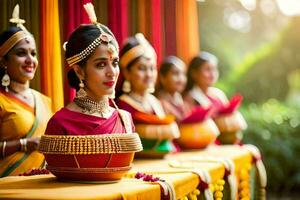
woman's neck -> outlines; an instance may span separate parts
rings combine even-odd
[[[140,103],[144,102],[146,97],[146,93],[142,92],[138,92],[132,91],[128,94],[131,96],[136,100],[140,102]]]
[[[164,91],[164,93],[170,102],[176,105],[181,105],[183,104],[183,100],[182,96],[179,92],[175,91],[175,92]]]
[[[204,94],[207,94],[208,90],[209,87],[207,86],[199,85],[197,86],[201,89]]]
[[[14,92],[17,93],[22,93],[29,89],[29,81],[24,82],[26,83],[22,83],[12,80],[10,82],[9,89]]]
[[[142,106],[145,111],[145,112],[152,113],[153,111],[153,106],[154,106],[156,105],[151,105],[151,103],[150,103],[148,98],[146,97],[148,97],[148,93],[146,92],[142,92],[144,93],[140,92],[139,93],[137,92],[131,91],[129,94],[130,97],[136,102]]]
[[[178,96],[176,95],[180,92],[175,91],[171,91],[163,90],[163,94],[164,93],[172,97]]]
[[[140,91],[132,91],[128,94],[135,97],[139,100],[143,101],[146,97],[147,96],[147,92],[143,91],[138,92]]]
[[[107,95],[103,95],[99,96],[95,94],[94,94],[87,89],[86,90],[88,98],[96,102],[110,101],[109,100]]]

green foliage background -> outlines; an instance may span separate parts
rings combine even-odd
[[[219,63],[220,79],[217,86],[225,91],[229,97],[236,92],[241,93],[244,97],[244,102],[241,110],[247,121],[249,126],[245,132],[243,142],[255,144],[262,152],[268,175],[268,191],[275,192],[288,192],[300,189],[300,162],[299,158],[300,152],[300,64],[300,17],[287,17],[281,14],[278,8],[274,14],[270,16],[265,15],[259,7],[252,11],[248,11],[243,8],[239,1],[230,0],[224,1],[211,0],[198,3],[199,14],[200,44],[201,50],[208,51],[216,55],[219,59]],[[228,10],[231,12],[247,12],[251,18],[251,28],[246,32],[240,32],[229,27],[226,23],[224,18],[225,14]]]

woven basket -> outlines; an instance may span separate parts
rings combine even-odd
[[[239,143],[243,136],[242,131],[246,129],[247,128],[247,124],[240,112],[234,112],[234,113],[227,115],[220,116],[215,119],[215,122],[218,127],[220,131],[220,135],[218,137],[218,141],[222,144],[232,144]]]
[[[215,122],[220,131],[221,135],[222,133],[231,132],[237,132],[243,130],[247,128],[247,124],[240,112],[235,112],[233,113],[228,115],[224,115],[220,116],[215,119]]]

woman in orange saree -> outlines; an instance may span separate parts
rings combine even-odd
[[[33,37],[26,29],[17,27],[11,27],[0,35],[0,78],[1,80],[0,93],[0,177],[14,175],[18,175],[26,172],[34,168],[38,168],[44,166],[44,156],[37,151],[40,137],[44,132],[48,121],[52,114],[50,99],[29,87],[29,81],[33,79],[38,63],[36,55],[36,45]],[[24,26],[17,24],[21,27]]]

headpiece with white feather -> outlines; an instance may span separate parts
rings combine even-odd
[[[5,40],[2,44],[1,42],[0,51],[0,57],[2,57],[6,55],[17,43],[23,39],[24,39],[30,35],[30,34],[24,26],[25,20],[19,18],[19,5],[17,4],[14,8],[13,12],[12,13],[12,17],[9,21],[12,23],[16,24],[16,27],[18,27],[21,29],[17,29],[7,38],[5,38]],[[10,31],[5,31],[1,34],[0,38],[3,38],[1,37],[8,34],[6,33]]]
[[[72,66],[84,60],[91,55],[98,46],[103,43],[107,44],[110,51],[114,54],[118,55],[119,47],[114,35],[109,29],[109,28],[97,22],[97,18],[95,13],[94,6],[90,3],[86,3],[84,7],[89,17],[91,24],[89,25],[82,25],[77,28],[71,35],[68,42],[64,44],[66,53],[66,60],[69,66]],[[79,42],[73,40],[80,40],[81,45],[73,44]],[[88,36],[92,36],[92,40]],[[85,34],[89,35],[85,37]],[[94,37],[96,33],[97,37]],[[72,43],[70,46],[70,42]],[[94,32],[97,31],[97,33]]]

